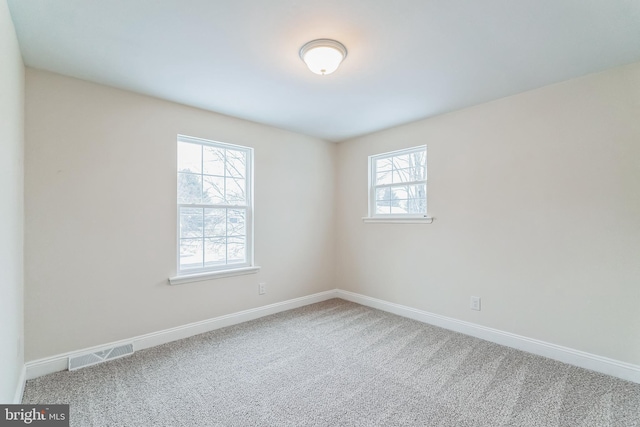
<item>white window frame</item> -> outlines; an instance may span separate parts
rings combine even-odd
[[[372,223],[379,222],[406,223],[431,223],[434,219],[428,216],[427,191],[425,191],[425,214],[385,214],[376,212],[376,190],[380,188],[390,187],[399,184],[376,184],[376,164],[377,160],[415,153],[424,151],[425,155],[425,179],[403,183],[408,185],[417,184],[424,184],[427,189],[427,145],[413,147],[374,155],[368,156],[368,216],[363,218],[363,221]]]
[[[253,248],[254,244],[253,225],[253,177],[254,157],[253,148],[183,135],[177,135],[176,151],[181,142],[234,150],[246,153],[246,205],[218,204],[191,204],[179,203],[177,189],[176,193],[177,217],[176,228],[176,267],[177,275],[168,279],[172,285],[239,275],[257,273],[260,268],[254,265],[254,255]],[[219,265],[199,268],[181,269],[180,256],[180,209],[185,208],[242,209],[246,211],[245,224],[245,262]],[[179,175],[176,162],[176,184]]]

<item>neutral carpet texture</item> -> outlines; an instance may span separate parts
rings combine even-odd
[[[635,384],[338,299],[334,299],[138,352],[129,357],[72,372],[59,372],[27,382],[23,403],[70,403],[71,426],[173,426],[491,426],[591,426],[640,427],[640,384]]]

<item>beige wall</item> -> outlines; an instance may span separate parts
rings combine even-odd
[[[341,143],[338,151],[337,252],[338,286],[343,289],[540,340],[640,365],[640,63],[621,68],[581,78]],[[364,224],[360,218],[367,215],[367,155],[418,145],[428,145],[428,211],[437,220],[432,224]],[[469,310],[470,295],[482,297],[482,312]]]
[[[26,112],[26,360],[34,360],[338,287],[416,308],[631,363],[640,364],[640,285],[640,64],[634,64],[337,144],[37,70],[27,69]],[[256,262],[263,267],[259,274],[169,287],[166,279],[175,273],[175,138],[178,133],[255,147]],[[429,145],[429,213],[437,218],[433,224],[364,224],[361,219],[367,212],[367,155],[423,144]],[[482,296],[482,312],[469,310],[469,296]],[[268,282],[268,295],[257,296],[257,282]]]
[[[24,194],[23,190],[24,172],[24,68],[16,37],[13,23],[5,0],[0,0],[0,403],[13,403],[24,361],[23,356],[23,232]]]
[[[156,331],[334,288],[334,181],[337,146],[324,141],[209,112],[37,70],[27,69],[26,114],[26,238],[25,242],[26,264],[26,357],[28,361]],[[178,133],[253,147],[255,151],[255,261],[262,269],[258,274],[171,286],[166,279],[176,273],[176,137]],[[267,282],[267,294],[259,297],[256,286],[262,281]]]

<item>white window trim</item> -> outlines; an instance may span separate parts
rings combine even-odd
[[[186,274],[169,278],[170,285],[178,285],[186,283],[218,279],[222,278],[238,276],[258,273],[261,267],[257,266],[250,266],[252,267],[235,268],[223,270],[211,271],[193,274]]]
[[[246,187],[248,205],[230,206],[246,210],[246,253],[247,259],[246,263],[229,264],[216,267],[211,267],[196,269],[180,270],[180,207],[200,207],[204,205],[194,204],[176,204],[177,219],[176,228],[176,276],[169,278],[170,285],[175,285],[185,283],[223,278],[256,273],[261,269],[254,265],[254,223],[253,218],[254,200],[253,195],[254,179],[254,155],[253,148],[178,134],[177,142],[187,142],[218,147],[221,146],[236,150],[245,150],[251,160],[247,168]],[[218,207],[230,208],[226,204]],[[215,207],[219,205],[207,205]]]
[[[416,224],[431,224],[435,218],[426,216],[414,217],[406,216],[408,217],[362,217],[363,222],[368,223],[393,223]]]
[[[362,218],[363,222],[368,223],[382,223],[427,224],[431,224],[434,218],[427,215],[403,214],[375,214],[375,189],[381,187],[373,185],[374,179],[373,166],[375,160],[385,158],[392,157],[404,154],[410,154],[418,151],[427,150],[427,146],[424,145],[368,156],[368,216]],[[427,178],[423,181],[415,181],[420,183],[424,182],[427,186]],[[389,187],[395,184],[388,184]],[[411,184],[412,182],[406,183]]]

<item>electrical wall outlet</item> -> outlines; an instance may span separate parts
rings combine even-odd
[[[479,297],[471,296],[470,307],[473,310],[481,311],[481,298]]]
[[[264,295],[266,292],[266,283],[264,282],[260,282],[258,288],[259,295]]]

